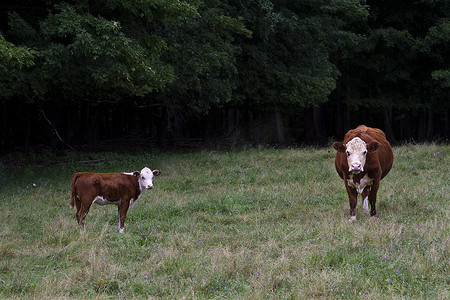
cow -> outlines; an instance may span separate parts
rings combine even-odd
[[[350,213],[350,217],[349,221],[356,221],[357,194],[362,195],[363,205],[363,210],[369,212],[368,201],[370,204],[370,216],[376,217],[376,199],[381,179],[382,179],[390,172],[393,162],[393,154],[392,149],[383,131],[379,129],[367,127],[363,124],[354,129],[350,130],[345,134],[343,142],[335,142],[332,147],[337,150],[335,161],[336,171],[343,180],[349,197]]]
[[[72,175],[72,193],[70,203],[70,209],[73,209],[75,203],[77,209],[76,216],[79,226],[84,228],[85,218],[92,204],[95,203],[100,205],[113,204],[118,206],[119,224],[119,233],[124,233],[124,225],[128,209],[132,207],[139,199],[144,189],[154,189],[153,177],[161,174],[159,170],[152,170],[145,166],[141,171],[137,171],[129,173],[96,173],[80,172]]]

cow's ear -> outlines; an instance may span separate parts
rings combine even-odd
[[[153,175],[155,176],[159,176],[161,173],[161,171],[159,170],[153,170]]]
[[[377,151],[380,145],[378,142],[374,141],[375,142],[371,142],[367,147],[368,152],[373,152]]]
[[[133,174],[133,176],[139,177],[140,176],[140,172],[138,171],[134,171]]]
[[[337,150],[339,152],[345,153],[344,152],[346,151],[346,147],[343,143],[339,142],[335,142],[333,145],[333,148]]]

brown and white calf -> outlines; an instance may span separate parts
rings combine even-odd
[[[118,206],[119,223],[119,232],[123,233],[126,216],[128,209],[132,207],[138,200],[142,194],[144,189],[154,189],[153,181],[153,177],[161,174],[159,170],[151,170],[146,167],[141,170],[130,173],[90,173],[84,172],[72,174],[72,195],[70,205],[71,210],[76,205],[77,211],[76,215],[79,226],[84,226],[86,216],[92,204],[96,203],[100,205],[110,204],[114,204]]]
[[[392,149],[383,131],[379,129],[367,127],[362,124],[355,129],[350,130],[346,133],[343,143],[339,142],[335,142],[333,146],[337,151],[335,161],[335,166],[339,176],[343,179],[349,197],[350,211],[350,221],[356,220],[356,215],[357,195],[361,194],[363,201],[363,209],[368,212],[368,201],[370,204],[370,216],[376,216],[376,202],[377,192],[379,188],[380,182],[390,171],[393,163],[393,154]]]

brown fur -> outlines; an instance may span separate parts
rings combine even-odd
[[[347,180],[350,178],[349,167],[347,162],[346,149],[345,145],[355,137],[359,137],[366,143],[368,152],[366,158],[366,162],[364,167],[364,171],[359,174],[353,176],[353,182],[358,183],[367,174],[373,181],[373,185],[365,188],[362,193],[363,200],[367,195],[371,207],[370,212],[371,217],[376,215],[376,197],[380,182],[390,171],[393,163],[393,154],[392,149],[389,143],[386,139],[384,132],[376,128],[372,128],[361,125],[355,129],[349,130],[345,135],[343,143],[336,142],[332,145],[337,151],[335,161],[336,171],[343,180],[349,197],[350,209],[350,216],[356,216],[357,193],[356,189],[349,186]]]
[[[127,211],[129,207],[131,199],[137,200],[141,193],[139,186],[138,176],[119,173],[75,173],[72,177],[72,195],[70,203],[71,210],[76,205],[77,211],[76,215],[79,226],[84,225],[85,218],[94,200],[98,196],[100,196],[111,201],[117,202],[121,228],[123,228],[125,222]]]

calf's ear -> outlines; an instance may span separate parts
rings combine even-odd
[[[333,148],[337,150],[339,152],[344,152],[346,151],[346,147],[343,143],[339,142],[335,142],[334,144],[333,142]]]
[[[153,175],[155,176],[159,176],[161,173],[161,171],[159,170],[153,170]]]
[[[367,147],[368,152],[373,152],[377,151],[380,145],[378,142],[371,142]]]
[[[133,176],[139,177],[140,176],[140,172],[138,171],[134,171],[133,174]]]

